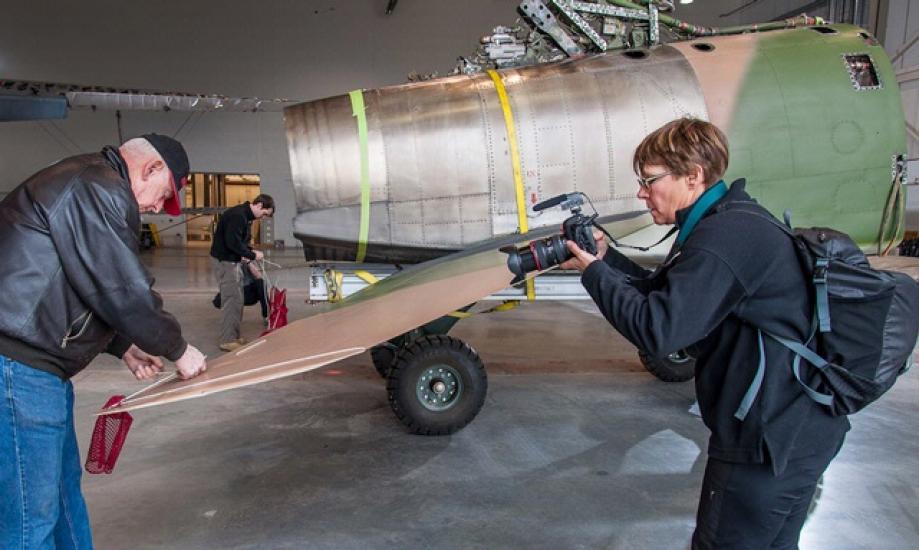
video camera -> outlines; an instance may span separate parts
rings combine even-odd
[[[538,212],[558,205],[563,209],[570,209],[572,215],[563,221],[562,234],[532,241],[523,247],[510,251],[507,260],[508,269],[519,278],[523,278],[526,273],[536,270],[544,270],[570,259],[572,255],[565,244],[571,239],[582,249],[591,254],[597,254],[596,242],[593,235],[594,226],[607,233],[595,220],[599,215],[595,212],[589,216],[581,213],[581,207],[586,197],[581,191],[569,194],[563,194],[538,203],[532,209]]]

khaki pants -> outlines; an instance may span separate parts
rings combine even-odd
[[[225,343],[237,340],[240,336],[240,328],[243,310],[243,299],[240,264],[233,262],[220,261],[213,259],[215,275],[218,282],[221,301],[221,310],[222,314],[220,343]]]

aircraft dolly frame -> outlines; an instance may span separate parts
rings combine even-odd
[[[373,347],[370,351],[373,364],[379,375],[386,381],[389,402],[399,420],[414,433],[428,435],[443,435],[453,433],[473,420],[483,405],[487,390],[487,373],[483,362],[473,347],[448,333],[460,319],[473,315],[470,311],[478,301],[461,309]],[[398,272],[395,267],[382,265],[361,266],[352,264],[342,269],[334,264],[315,264],[311,266],[309,302],[322,302],[340,300]],[[576,272],[554,270],[534,278],[534,299],[539,301],[590,300]],[[651,357],[639,351],[639,357],[644,366],[662,381],[680,382],[692,379],[694,362],[681,350],[665,359]],[[486,312],[507,310],[528,299],[525,286],[519,284],[497,292],[479,300],[503,302]]]

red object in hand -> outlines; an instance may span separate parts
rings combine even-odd
[[[95,424],[85,465],[86,472],[93,474],[111,474],[126,438],[129,429],[133,421],[132,416],[127,411],[108,415],[98,416]],[[117,406],[125,398],[122,394],[110,398],[103,408]]]
[[[261,335],[267,334],[277,329],[287,325],[288,321],[287,317],[288,309],[286,305],[286,289],[280,289],[276,287],[272,287],[269,292],[269,323],[268,327]]]

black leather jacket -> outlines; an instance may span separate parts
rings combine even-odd
[[[116,149],[107,146],[101,153],[81,155],[62,160],[38,172],[7,195],[0,203],[0,283],[0,334],[6,342],[21,342],[51,357],[61,376],[68,378],[83,368],[97,355],[107,349],[119,357],[132,343],[149,353],[176,361],[184,352],[187,346],[176,318],[163,310],[161,297],[152,288],[154,281],[138,258],[139,207],[132,192],[126,165]]]

